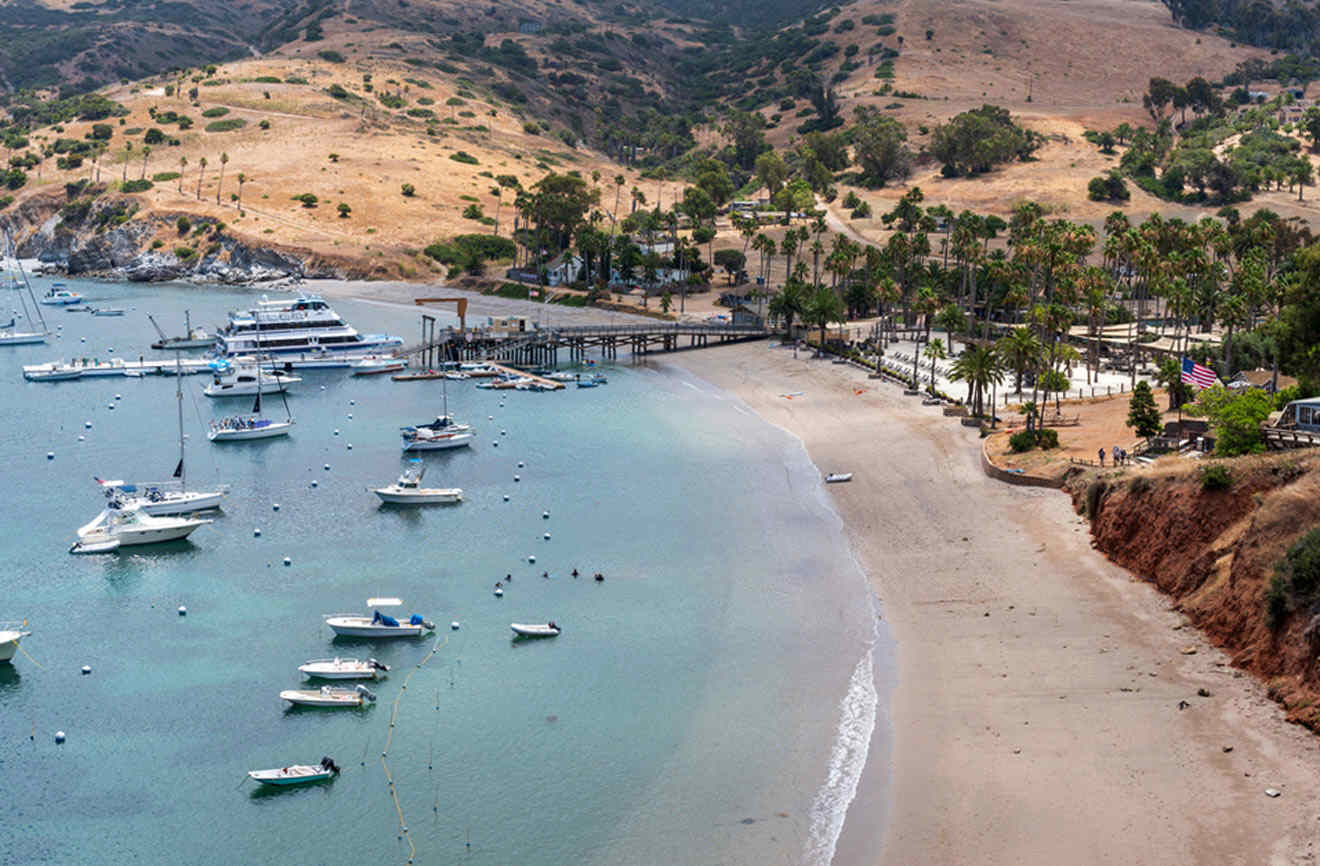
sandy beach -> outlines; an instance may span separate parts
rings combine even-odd
[[[888,384],[867,379],[864,372],[760,342],[664,357],[742,399],[758,415],[800,437],[820,471],[853,471],[853,482],[828,488],[859,560],[870,575],[898,644],[898,682],[891,701],[892,751],[873,748],[861,791],[849,812],[835,863],[874,863],[876,848],[855,839],[883,837],[883,864],[1161,863],[1276,864],[1314,862],[1320,838],[1320,744],[1305,730],[1287,723],[1260,683],[1234,669],[1157,592],[1090,549],[1088,528],[1061,492],[1009,486],[986,478],[979,467],[977,435]]]

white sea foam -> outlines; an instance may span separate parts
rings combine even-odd
[[[856,794],[867,759],[870,741],[877,721],[878,694],[874,684],[872,645],[855,667],[846,693],[840,703],[840,720],[830,759],[826,781],[817,792],[810,810],[810,822],[803,862],[809,866],[828,866],[832,862],[848,809]]]

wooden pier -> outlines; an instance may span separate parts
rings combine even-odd
[[[519,366],[558,366],[563,352],[568,363],[579,363],[594,355],[604,360],[617,359],[621,350],[636,359],[655,352],[671,352],[766,338],[772,333],[766,328],[698,323],[658,323],[618,326],[589,326],[555,327],[537,331],[509,334],[486,334],[479,331],[429,330],[423,324],[423,342],[398,350],[397,356],[418,356],[424,369],[449,361],[496,361]]]
[[[548,390],[560,390],[564,388],[565,384],[561,382],[549,379],[527,372],[515,369],[493,362],[488,362],[490,366],[501,373],[518,378],[522,378],[529,379]]]

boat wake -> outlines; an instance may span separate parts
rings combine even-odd
[[[854,798],[867,761],[870,742],[876,723],[879,697],[874,682],[873,669],[874,643],[860,659],[851,676],[848,690],[840,704],[840,720],[830,759],[826,780],[816,795],[809,813],[810,819],[804,862],[810,866],[828,866],[832,862],[848,809]]]

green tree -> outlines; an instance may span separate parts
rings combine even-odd
[[[1048,370],[1041,373],[1038,384],[1047,401],[1051,393],[1055,395],[1056,403],[1056,413],[1061,413],[1061,396],[1071,388],[1071,382],[1067,375],[1059,370]]]
[[[935,320],[936,324],[945,331],[948,339],[948,347],[951,351],[955,348],[954,341],[954,332],[959,332],[965,329],[967,325],[967,318],[963,310],[956,304],[950,303],[945,305],[936,313]]]
[[[795,319],[804,317],[807,304],[807,297],[805,286],[797,280],[789,279],[784,285],[782,289],[770,299],[769,310],[772,317],[784,323],[785,332],[791,334],[793,325]]]
[[[1237,394],[1217,384],[1200,392],[1190,410],[1193,414],[1205,416],[1216,431],[1215,455],[1220,456],[1234,456],[1265,451],[1261,427],[1274,407],[1270,396],[1260,389],[1249,389]]]
[[[879,187],[892,180],[906,178],[911,172],[911,152],[905,145],[907,134],[902,124],[874,109],[864,107],[856,111],[858,121],[851,131],[855,157],[862,170],[861,184],[872,187]]]
[[[1191,388],[1181,380],[1182,370],[1180,360],[1174,357],[1166,357],[1160,362],[1157,373],[1157,382],[1168,391],[1168,408],[1171,412],[1191,400]]]
[[[997,351],[1014,373],[1015,392],[1021,395],[1024,376],[1029,371],[1036,369],[1044,357],[1044,346],[1032,330],[1023,325],[1012,330],[997,342]]]
[[[729,114],[722,129],[723,134],[731,140],[734,151],[734,159],[737,166],[745,170],[752,170],[756,165],[758,156],[768,148],[763,132],[765,121],[759,112],[748,112],[734,109]]]
[[[221,203],[221,191],[225,167],[229,160],[227,152],[222,152],[220,159],[220,168],[217,185],[216,200],[218,205]],[[145,165],[145,157],[144,162]]]
[[[755,172],[758,179],[767,190],[768,196],[772,201],[776,197],[786,181],[790,173],[789,168],[777,152],[771,150],[760,154],[755,160]]]
[[[340,218],[345,219],[349,217],[352,209],[347,203],[341,202],[337,206],[337,210]]]
[[[1137,383],[1130,398],[1127,425],[1132,428],[1137,435],[1148,439],[1159,434],[1162,429],[1162,416],[1155,403],[1153,393],[1148,383],[1143,380]]]
[[[993,387],[1001,383],[1003,379],[1003,369],[1002,362],[998,354],[993,348],[986,346],[968,346],[953,362],[950,380],[967,382],[969,389],[969,401],[974,415],[979,417],[983,414],[985,393]]]

